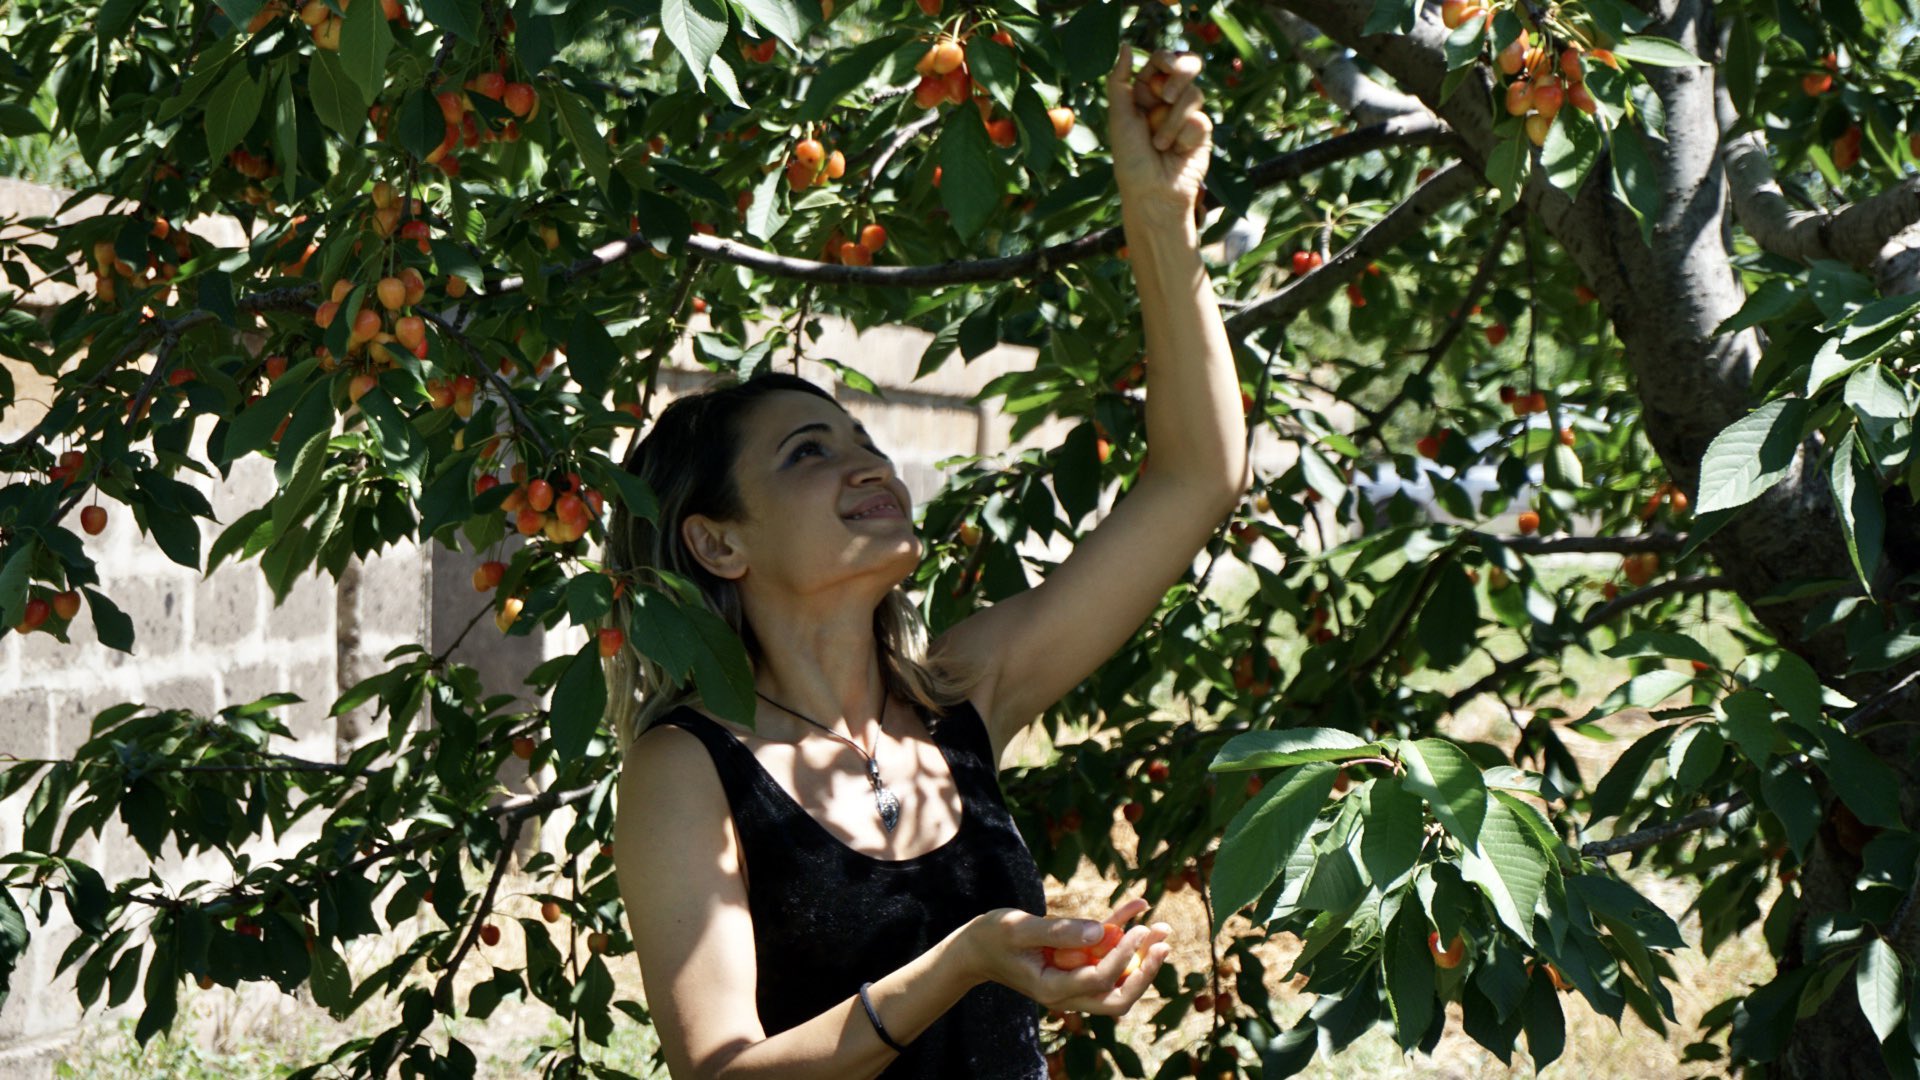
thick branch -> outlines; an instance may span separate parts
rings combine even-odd
[[[1863,269],[1879,261],[1889,241],[1920,220],[1920,178],[1910,177],[1869,198],[1831,211],[1793,209],[1774,175],[1765,137],[1755,128],[1726,138],[1723,153],[1734,208],[1741,224],[1764,251],[1806,263],[1818,259],[1835,259]],[[1724,91],[1720,95],[1723,124],[1729,107]]]
[[[1367,76],[1344,50],[1323,48],[1313,43],[1326,40],[1325,35],[1308,21],[1284,9],[1274,7],[1271,14],[1302,60],[1315,72],[1330,99],[1360,123],[1371,124],[1395,118],[1416,116],[1439,122],[1418,98],[1389,88]]]

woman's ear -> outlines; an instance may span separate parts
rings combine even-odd
[[[691,514],[682,520],[681,530],[683,542],[696,561],[711,573],[725,580],[737,580],[744,576],[747,568],[743,551],[735,544],[736,537],[729,526],[704,515]]]

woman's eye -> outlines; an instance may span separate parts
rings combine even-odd
[[[809,450],[818,452],[822,449],[820,444],[816,441],[812,440],[807,440],[796,446],[789,460],[798,460],[803,454]]]

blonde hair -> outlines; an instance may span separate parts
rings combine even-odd
[[[750,412],[768,395],[782,390],[809,393],[841,406],[828,392],[799,376],[770,372],[742,382],[723,378],[704,390],[680,398],[669,404],[623,466],[652,490],[658,502],[655,518],[632,514],[623,503],[614,507],[606,554],[609,571],[624,582],[612,612],[613,626],[631,626],[636,590],[653,587],[664,571],[694,584],[707,610],[721,619],[743,640],[750,663],[757,668],[765,656],[745,614],[737,583],[708,572],[687,547],[680,526],[689,515],[700,514],[721,521],[740,521],[746,514],[734,473]],[[921,705],[936,718],[965,697],[980,675],[928,656],[929,631],[920,612],[902,586],[896,586],[874,610],[873,627],[885,692]],[[628,644],[605,662],[609,724],[624,750],[659,717],[701,698],[691,678],[678,687],[662,665],[636,648],[630,637]]]

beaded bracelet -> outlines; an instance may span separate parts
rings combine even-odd
[[[905,1053],[905,1048],[896,1042],[886,1031],[870,998],[869,993],[871,982],[863,982],[859,989],[859,998],[878,1036],[883,1043],[898,1053]]]

